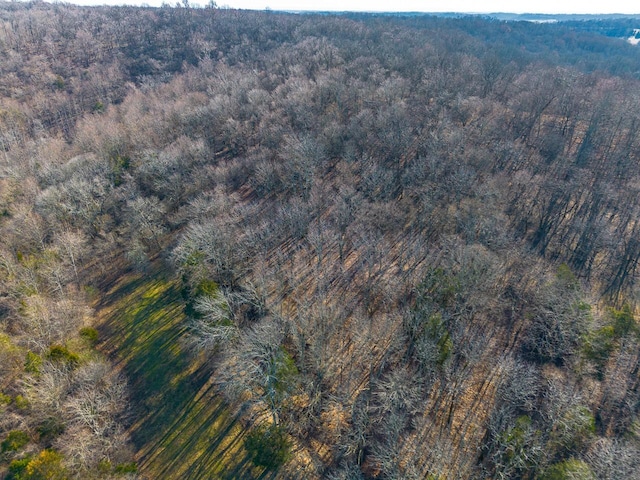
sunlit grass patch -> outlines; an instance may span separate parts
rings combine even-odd
[[[130,381],[136,419],[131,428],[132,438],[138,451],[136,460],[141,474],[151,478],[259,478],[263,471],[254,467],[244,447],[244,429],[213,389],[205,356],[194,357],[184,346],[187,320],[184,311],[184,301],[177,283],[157,275],[145,278],[133,275],[124,279],[107,295],[108,301],[100,308],[102,348],[115,357]]]

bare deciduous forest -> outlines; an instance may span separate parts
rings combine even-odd
[[[465,17],[291,14],[188,7],[136,8],[12,2],[0,4],[0,475],[8,479],[207,478],[402,479],[633,479],[640,473],[640,134],[640,47],[597,33],[604,28],[630,37],[635,26],[625,19],[544,24]]]

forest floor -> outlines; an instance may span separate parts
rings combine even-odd
[[[184,304],[177,282],[164,274],[159,266],[146,274],[127,274],[114,282],[96,305],[97,325],[102,340],[99,346],[123,372],[129,380],[134,422],[130,427],[139,473],[143,479],[198,479],[269,478],[270,474],[254,467],[243,445],[245,431],[235,415],[214,391],[208,366],[204,358],[194,358],[185,346],[186,320],[183,308]]]

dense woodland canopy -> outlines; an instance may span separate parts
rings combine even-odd
[[[179,306],[188,319],[175,342],[205,361],[211,385],[247,431],[243,441],[258,473],[276,478],[383,479],[526,478],[632,479],[640,472],[640,332],[636,309],[640,294],[640,47],[596,33],[604,28],[630,37],[635,27],[628,20],[548,24],[464,18],[359,15],[301,15],[208,8],[77,7],[61,4],[0,2],[0,475],[15,479],[153,477],[136,466],[138,444],[129,438],[141,408],[157,408],[140,395],[117,355],[105,355],[109,332],[94,319],[114,280],[137,272],[144,277],[162,273],[181,287]]]

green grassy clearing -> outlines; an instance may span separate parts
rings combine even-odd
[[[266,478],[272,475],[254,467],[243,445],[244,430],[221,399],[215,395],[204,359],[196,359],[187,352],[182,341],[185,334],[185,318],[182,299],[176,282],[154,274],[145,276],[135,275],[124,277],[107,293],[98,309],[100,321],[101,338],[105,339],[100,348],[107,352],[128,377],[132,391],[135,421],[131,428],[132,439],[137,450],[137,460],[142,477],[150,479],[234,479]]]

